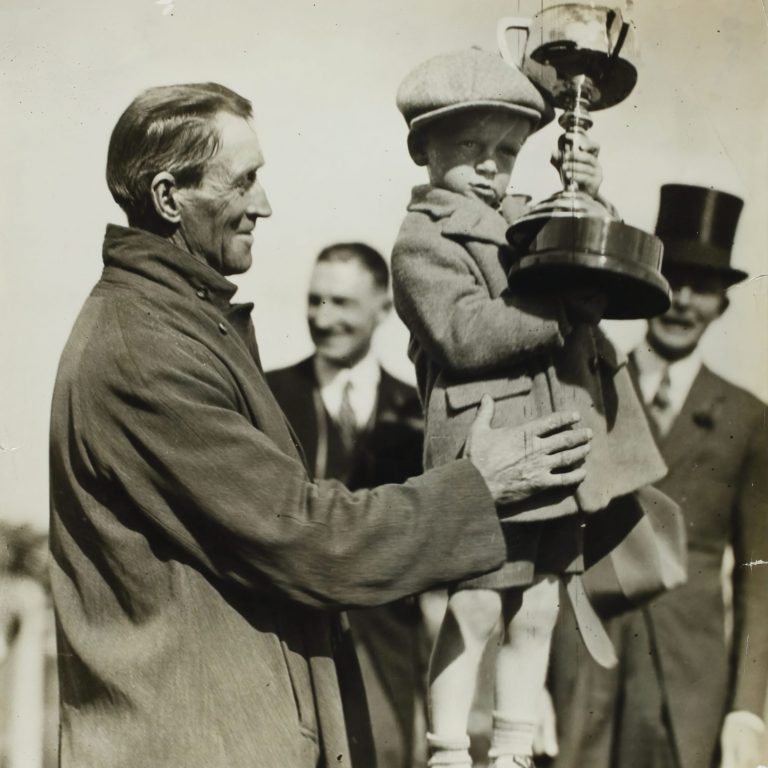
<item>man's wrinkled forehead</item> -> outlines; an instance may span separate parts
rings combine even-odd
[[[219,112],[214,118],[214,124],[218,138],[216,150],[208,162],[208,167],[219,165],[223,166],[232,177],[236,178],[240,176],[259,169],[264,165],[264,158],[260,143],[252,120],[234,115],[227,112]]]

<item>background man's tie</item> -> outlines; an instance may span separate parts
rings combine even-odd
[[[649,411],[660,435],[665,436],[668,432],[671,426],[675,416],[671,407],[671,382],[668,365],[664,369],[660,384],[649,406]]]
[[[352,388],[352,382],[348,381],[344,387],[340,406],[336,421],[344,447],[349,452],[354,448],[358,433],[358,428],[356,416],[350,401],[350,395]]]

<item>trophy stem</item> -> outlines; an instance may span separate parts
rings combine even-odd
[[[582,74],[573,77],[564,106],[564,111],[558,121],[566,134],[581,134],[586,136],[588,130],[594,124],[589,111],[591,104],[589,81],[586,76]],[[572,179],[563,185],[567,192],[579,192],[579,184]],[[561,151],[567,147],[573,148],[573,142],[562,135],[559,142]]]

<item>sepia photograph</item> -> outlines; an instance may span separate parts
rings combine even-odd
[[[764,0],[290,0],[3,1],[0,5],[0,584],[0,768],[767,768],[768,750],[768,13]]]

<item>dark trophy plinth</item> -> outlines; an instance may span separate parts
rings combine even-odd
[[[579,189],[572,180],[558,193],[533,207],[510,227],[507,236],[516,257],[509,274],[510,285],[518,289],[555,291],[587,285],[604,291],[608,299],[605,317],[615,319],[647,318],[663,313],[670,306],[669,287],[660,271],[663,249],[659,238],[620,221],[604,205]],[[507,30],[518,29],[528,33],[521,62],[522,71],[548,95],[555,107],[563,111],[558,121],[565,131],[559,142],[564,148],[567,134],[584,134],[594,124],[589,113],[615,105],[627,97],[636,84],[637,71],[631,60],[634,48],[632,29],[618,10],[588,3],[546,7],[531,20],[504,18],[498,22],[499,46],[508,63],[517,66],[506,45]]]

